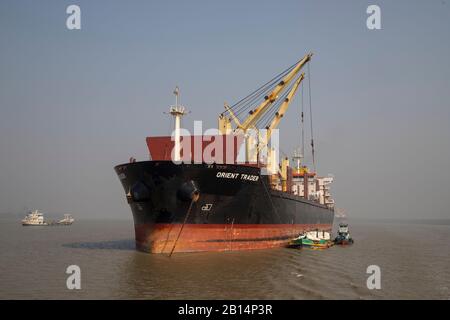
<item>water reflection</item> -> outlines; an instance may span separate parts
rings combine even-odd
[[[102,249],[111,250],[135,250],[135,243],[134,239],[125,239],[121,240],[102,241],[96,242],[78,242],[63,244],[62,247],[81,249],[99,249],[104,250]]]
[[[250,252],[194,253],[184,254],[180,253],[174,255],[170,258],[165,255],[152,255],[139,252],[135,252],[123,267],[120,290],[123,297],[162,299],[260,299],[272,297],[275,288],[274,282],[270,280],[271,275],[283,269],[286,249],[275,249]],[[269,258],[267,251],[270,251]]]

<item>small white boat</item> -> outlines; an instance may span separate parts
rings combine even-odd
[[[69,214],[64,214],[64,218],[58,222],[58,224],[63,225],[70,225],[76,220]]]
[[[322,231],[316,230],[314,231],[310,231],[304,234],[307,239],[314,241],[319,241],[321,240],[328,241],[331,239],[331,235],[329,232],[325,231]]]
[[[44,220],[43,214],[38,211],[39,210],[34,210],[26,215],[26,216],[22,221],[22,225],[25,226],[45,226],[49,224]]]

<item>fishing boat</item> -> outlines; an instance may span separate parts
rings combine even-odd
[[[308,247],[314,249],[325,249],[331,247],[333,244],[330,233],[325,231],[314,230],[316,231],[311,231],[301,234],[296,238],[290,241],[288,245],[289,248],[295,248]]]

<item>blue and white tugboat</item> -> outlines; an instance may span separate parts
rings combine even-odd
[[[334,242],[335,244],[340,245],[348,245],[353,244],[354,241],[353,240],[350,235],[348,225],[347,223],[340,223],[339,225],[338,234],[335,239]]]

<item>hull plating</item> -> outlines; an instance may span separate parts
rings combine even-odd
[[[292,238],[304,231],[318,229],[330,230],[333,222],[334,212],[323,205],[292,195],[270,189],[267,176],[260,176],[260,168],[241,165],[223,165],[189,164],[176,165],[169,161],[147,161],[119,165],[115,169],[122,183],[132,211],[135,225],[136,245],[138,249],[155,253],[171,252],[185,218],[186,223],[176,244],[174,252],[247,250],[252,249],[260,249],[283,246]],[[188,214],[194,192],[198,193],[198,200],[192,203],[191,209]]]

